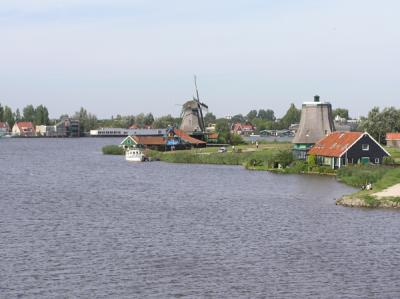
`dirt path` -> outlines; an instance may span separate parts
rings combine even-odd
[[[396,185],[390,187],[384,190],[373,194],[375,196],[379,198],[388,197],[400,197],[400,184],[396,184]]]

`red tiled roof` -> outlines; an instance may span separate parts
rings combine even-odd
[[[233,127],[233,131],[253,131],[254,129],[254,127],[252,125],[248,124],[235,123]]]
[[[400,140],[400,133],[387,133],[386,136],[386,140]]]
[[[192,137],[185,133],[181,130],[177,129],[174,129],[174,131],[175,135],[179,136],[181,139],[192,144],[198,144],[196,145],[202,144],[206,144],[206,142],[202,141]]]
[[[19,128],[33,128],[33,126],[32,122],[18,122],[16,123]]]
[[[167,140],[167,139],[161,136],[132,136],[132,137],[138,144],[149,145],[165,145]]]
[[[320,140],[312,147],[308,153],[310,155],[322,156],[331,157],[339,157],[352,145],[363,135],[367,133],[359,132],[334,132]]]

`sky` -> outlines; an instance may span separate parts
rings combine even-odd
[[[151,112],[156,116],[169,114],[180,116],[180,106],[194,95],[193,75],[197,74],[200,97],[218,117],[246,113],[252,109],[273,109],[278,117],[283,115],[292,102],[299,108],[303,101],[309,101],[318,93],[322,100],[331,102],[333,107],[349,108],[352,117],[365,116],[372,107],[400,106],[400,98],[400,2],[396,0],[324,0],[218,0],[168,0],[2,0],[0,7],[0,103],[16,109],[30,104],[47,106],[51,117],[57,118],[62,114],[71,114],[83,107],[100,118],[107,118],[117,114],[126,115]]]

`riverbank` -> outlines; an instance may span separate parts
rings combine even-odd
[[[351,207],[383,208],[400,208],[400,168],[380,166],[381,167],[363,167],[358,170],[354,168],[349,168],[342,171],[343,182],[356,187],[359,182],[372,182],[373,190],[362,190],[353,194],[345,196],[337,201],[336,204]]]
[[[219,152],[217,148],[206,148],[167,152],[151,151],[149,150],[145,151],[147,156],[158,160],[170,163],[203,164],[236,165],[241,165],[249,170],[262,171],[268,171],[277,173],[290,174],[325,175],[336,176],[337,180],[347,185],[361,189],[361,186],[371,183],[374,190],[363,190],[337,200],[336,204],[351,207],[375,207],[396,208],[400,207],[400,194],[396,193],[400,188],[396,188],[394,193],[391,192],[384,196],[379,193],[390,187],[400,184],[400,169],[392,166],[368,166],[358,165],[341,168],[340,170],[334,170],[327,166],[318,166],[313,160],[307,161],[294,161],[293,158],[290,143],[271,142],[257,145],[249,144],[227,148],[227,152]],[[123,154],[118,146],[104,147],[102,152],[109,154]],[[400,151],[391,148],[391,155],[397,163],[400,156]]]

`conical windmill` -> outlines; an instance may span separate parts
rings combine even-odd
[[[205,126],[203,114],[203,109],[208,109],[208,106],[200,101],[199,94],[197,86],[197,80],[195,75],[194,77],[194,81],[196,92],[196,97],[193,97],[193,100],[188,101],[183,105],[181,114],[182,122],[180,128],[183,131],[191,135],[201,135],[205,133]]]

